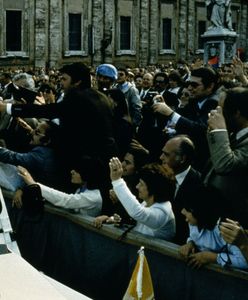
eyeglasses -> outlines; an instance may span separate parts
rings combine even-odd
[[[158,84],[163,83],[165,82],[161,80],[155,80],[155,83],[160,83]]]
[[[118,73],[118,76],[123,77],[121,76],[125,76],[125,73]]]
[[[202,84],[200,83],[195,82],[189,81],[188,80],[187,85],[192,87],[195,88],[196,88]]]

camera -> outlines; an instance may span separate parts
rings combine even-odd
[[[16,84],[11,83],[10,89],[13,96],[15,100],[20,101],[23,99],[28,103],[30,104],[34,102],[37,96],[38,95],[36,91],[33,91],[29,89],[20,86],[14,85]]]
[[[154,97],[160,94],[156,91],[148,91],[144,99],[144,100],[147,104],[147,105],[151,106],[156,103],[156,100],[154,100]]]

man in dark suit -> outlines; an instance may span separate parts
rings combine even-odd
[[[167,128],[174,128],[177,134],[188,134],[194,143],[196,148],[196,154],[195,167],[201,171],[209,156],[206,137],[208,113],[218,105],[218,98],[216,98],[215,92],[218,86],[218,77],[214,70],[203,67],[202,68],[196,69],[191,72],[190,80],[188,82],[188,89],[190,93],[190,101],[185,107],[177,109],[176,111],[172,110],[167,104],[162,101],[153,105],[153,110],[164,115],[168,118]]]
[[[176,191],[172,205],[173,211],[175,215],[176,223],[176,235],[174,240],[176,243],[181,245],[185,243],[189,235],[188,225],[184,217],[181,213],[181,211],[184,207],[185,203],[194,199],[197,201],[201,201],[202,197],[202,193],[203,185],[200,173],[194,169],[191,165],[195,155],[195,148],[193,142],[185,135],[179,135],[167,141],[167,142],[162,150],[162,154],[160,157],[163,165],[168,165],[174,172],[176,180]]]
[[[208,123],[209,125],[208,140],[211,162],[209,170],[206,174],[204,181],[206,185],[217,188],[224,200],[223,215],[237,221],[245,228],[248,228],[248,100],[248,89],[239,87],[228,90],[223,96],[217,109],[210,112]]]
[[[163,96],[165,103],[170,107],[175,110],[178,106],[179,105],[179,101],[177,95],[167,90],[169,83],[169,78],[167,74],[163,72],[159,72],[155,74],[154,79],[154,88],[159,94]]]
[[[112,120],[112,110],[109,105],[108,99],[102,94],[91,88],[91,80],[90,69],[82,63],[75,63],[65,66],[60,70],[62,83],[65,94],[63,102],[45,105],[38,105],[28,104],[24,105],[0,104],[0,111],[6,111],[14,116],[27,117],[43,117],[51,119],[56,118],[60,118],[60,127],[59,152],[68,172],[72,168],[81,156],[88,155],[102,162],[102,163],[108,171],[108,162],[111,157],[116,154],[115,142],[113,137]]]
[[[1,88],[0,95],[3,99],[3,100],[7,99],[11,99],[12,97],[12,89],[11,85],[12,81],[11,74],[9,73],[2,73],[0,76],[0,82]]]

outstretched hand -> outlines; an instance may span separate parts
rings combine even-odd
[[[28,171],[28,170],[21,166],[18,166],[17,169],[18,169],[18,173],[23,179],[27,185],[31,185],[36,183],[29,172]]]
[[[122,177],[123,171],[122,165],[120,161],[117,157],[112,157],[114,158],[111,158],[109,163],[110,171],[110,177],[112,181],[120,179]]]
[[[159,113],[166,116],[170,116],[173,112],[173,110],[164,102],[161,102],[153,104],[152,108],[155,113]]]

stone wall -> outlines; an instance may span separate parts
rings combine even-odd
[[[4,12],[8,9],[23,9],[23,23],[22,34],[23,50],[19,53],[6,53],[5,46],[5,13],[1,14],[0,19],[0,65],[33,65],[39,67],[53,66],[58,67],[62,64],[80,60],[91,65],[97,65],[103,62],[122,64],[145,66],[149,64],[163,63],[180,58],[191,60],[195,54],[203,52],[198,50],[198,21],[205,17],[205,0],[199,0],[94,0],[90,1],[64,0],[42,0],[36,1],[26,0],[22,2],[13,0],[0,0],[0,9]],[[82,51],[75,53],[68,51],[68,12],[82,13]],[[248,3],[240,0],[233,0],[232,4],[237,13],[238,31],[239,37],[237,46],[248,51],[248,36],[247,27]],[[119,34],[120,16],[131,16],[131,51],[120,51]],[[162,49],[162,19],[170,17],[172,21],[172,49]],[[202,12],[199,13],[199,6]]]

